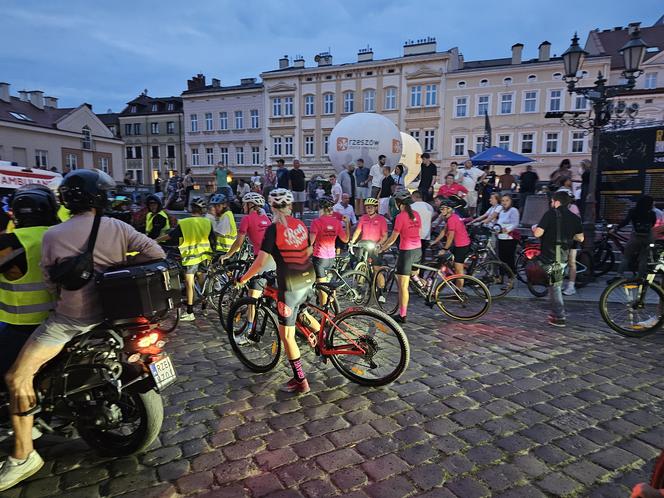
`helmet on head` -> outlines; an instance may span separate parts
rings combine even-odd
[[[57,219],[56,215],[58,208],[56,199],[54,193],[47,187],[36,185],[27,185],[17,190],[13,198],[11,205],[17,227],[38,226],[50,226],[57,223]]]
[[[290,190],[283,188],[278,188],[271,191],[268,196],[268,201],[271,207],[279,209],[287,206],[292,204],[294,200],[293,194]]]
[[[364,205],[367,206],[376,206],[376,208],[379,204],[379,203],[378,199],[371,197],[370,198],[366,198],[364,201]]]
[[[442,200],[440,207],[447,207],[453,209],[457,209],[462,208],[466,206],[466,201],[457,196],[453,195],[449,197]]]
[[[328,209],[333,207],[334,205],[334,201],[332,197],[330,196],[324,196],[319,199],[319,204],[321,209]]]
[[[228,203],[228,199],[226,195],[222,194],[218,193],[220,194],[215,194],[211,196],[210,201],[209,201],[211,205],[218,205]]]
[[[190,203],[190,207],[193,208],[197,208],[203,211],[206,209],[207,205],[206,200],[202,197],[195,197]]]
[[[146,197],[146,205],[150,203],[150,202],[154,202],[158,204],[158,208],[160,211],[163,207],[163,204],[161,198],[155,194],[151,194]]]
[[[116,187],[116,182],[107,174],[100,170],[94,169],[80,169],[72,172],[67,175],[62,182],[59,189],[65,207],[75,212],[80,212],[89,210],[93,208],[100,209],[104,209],[108,202],[108,191]]]
[[[249,192],[243,196],[242,201],[243,204],[253,204],[260,207],[264,206],[265,200],[262,195],[255,192]]]
[[[397,203],[410,204],[414,203],[413,202],[412,197],[409,191],[405,189],[397,192],[396,192],[394,196]]]

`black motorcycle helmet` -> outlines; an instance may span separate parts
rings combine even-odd
[[[160,211],[163,209],[163,205],[162,201],[160,197],[154,194],[151,194],[146,197],[145,203],[146,207],[150,202],[154,202],[157,203],[158,207],[158,211]]]
[[[95,169],[79,169],[68,174],[64,179],[59,189],[64,205],[74,214],[88,211],[93,208],[102,210],[107,206],[108,200],[108,190],[115,188],[116,184],[114,180],[107,174],[102,171]]]
[[[14,195],[11,206],[16,225],[18,228],[24,228],[38,226],[51,226],[58,223],[57,216],[58,205],[54,193],[47,187],[36,185],[27,185],[17,190]]]

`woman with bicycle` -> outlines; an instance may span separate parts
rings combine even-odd
[[[471,241],[465,225],[455,210],[464,206],[459,203],[464,201],[454,199],[445,199],[441,201],[440,209],[442,217],[446,219],[446,226],[434,240],[432,246],[438,244],[445,236],[445,242],[442,250],[439,256],[444,256],[447,251],[451,252],[454,263],[454,270],[456,274],[463,275],[465,272],[465,261],[470,253],[471,247]]]
[[[334,202],[331,196],[325,196],[319,199],[320,216],[311,223],[309,236],[313,249],[313,255],[312,260],[316,276],[316,282],[325,282],[329,281],[328,274],[328,270],[334,266],[336,253],[336,243],[337,237],[342,243],[347,243],[350,238],[350,221],[348,217],[342,216],[343,225],[333,211]],[[319,299],[321,304],[325,304],[328,301],[325,292],[319,291]]]
[[[411,208],[413,201],[410,193],[406,189],[395,193],[395,202],[400,212],[395,218],[393,231],[389,238],[379,246],[379,251],[383,252],[399,239],[399,253],[396,266],[396,272],[398,285],[399,303],[398,314],[393,317],[398,323],[406,323],[407,312],[409,300],[409,287],[411,272],[416,278],[418,271],[412,272],[413,264],[419,263],[422,257],[420,233],[421,223],[420,215]]]
[[[279,334],[294,374],[293,378],[281,389],[286,392],[307,393],[310,389],[302,367],[299,348],[295,340],[295,325],[300,307],[306,300],[314,282],[314,270],[311,260],[311,249],[306,225],[301,221],[291,216],[294,197],[289,189],[277,188],[269,193],[268,200],[273,212],[273,222],[266,230],[261,247],[252,265],[243,276],[238,279],[238,285],[245,285],[250,279],[264,270],[272,257],[276,265],[277,282],[279,291],[277,309],[279,324]],[[312,330],[316,331],[316,321],[307,314],[306,319]]]
[[[364,205],[366,213],[360,218],[355,230],[351,239],[351,244],[356,244],[359,238],[362,251],[367,251],[372,258],[372,262],[375,271],[382,264],[382,258],[380,254],[377,250],[378,246],[387,239],[388,231],[388,226],[387,221],[384,216],[378,214],[379,200],[375,198],[368,198],[364,200]]]

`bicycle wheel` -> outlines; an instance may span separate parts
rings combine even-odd
[[[445,314],[451,318],[461,321],[471,321],[479,318],[485,314],[489,309],[491,305],[491,295],[488,288],[478,279],[472,276],[464,275],[453,275],[444,279],[437,287],[434,293],[434,300],[439,309]]]
[[[375,272],[373,283],[373,288],[374,298],[377,303],[380,310],[388,314],[395,314],[399,306],[398,295],[398,284],[394,270],[384,267]]]
[[[526,267],[529,260],[525,256],[522,252],[517,258],[515,264],[516,271],[515,275],[519,281],[523,283],[527,283],[527,278]]]
[[[492,299],[498,299],[509,293],[513,288],[515,281],[515,275],[507,264],[501,261],[495,260],[489,260],[478,264],[471,274],[484,283],[490,292]]]
[[[362,305],[369,302],[371,295],[371,283],[366,273],[352,270],[342,273],[336,281],[337,286],[336,293],[337,299],[340,303],[342,307],[356,305]]]
[[[610,244],[607,243],[595,248],[593,254],[593,272],[596,277],[602,276],[612,270],[615,264],[615,255]]]
[[[577,252],[576,260],[577,264],[577,271],[575,285],[576,288],[583,288],[594,279],[593,269],[593,258],[590,252],[586,250],[582,250]]]
[[[206,277],[206,279],[203,292],[206,300],[207,306],[217,312],[219,311],[219,298],[224,287],[228,282],[227,276],[220,272],[210,272]]]
[[[234,282],[230,281],[223,285],[221,291],[219,291],[217,298],[217,304],[215,308],[218,313],[222,330],[227,331],[229,312],[234,303],[241,298],[245,297],[247,292],[246,287],[238,288],[235,287]]]
[[[227,331],[231,346],[238,359],[252,371],[262,373],[273,369],[279,360],[281,349],[277,319],[271,310],[252,298],[243,298],[235,302],[229,312]],[[250,305],[255,305],[255,315],[252,322],[248,322],[247,313]]]
[[[611,284],[605,289],[600,297],[600,313],[603,319],[612,329],[621,334],[630,337],[644,337],[653,333],[664,325],[664,314],[662,310],[664,303],[664,290],[658,285],[639,279],[621,279]]]
[[[327,348],[341,348],[354,352],[364,351],[362,354],[333,354],[329,356],[333,365],[346,378],[361,385],[377,387],[388,384],[397,379],[405,370],[409,364],[410,349],[406,335],[396,322],[384,313],[377,310],[364,308],[351,308],[336,316],[327,333]]]
[[[178,302],[177,306],[170,310],[165,312],[161,316],[156,319],[159,324],[159,330],[165,333],[170,333],[174,331],[179,323],[181,310]]]
[[[534,284],[528,279],[526,283],[529,291],[536,297],[540,298],[546,296],[548,292],[548,286],[541,284]]]

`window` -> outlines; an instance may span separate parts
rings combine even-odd
[[[457,83],[457,87],[460,88],[465,88],[466,86],[466,82],[464,81],[460,81]]]
[[[236,164],[239,165],[244,165],[244,148],[242,147],[236,147]]]
[[[127,146],[126,149],[126,159],[133,159],[134,157],[133,151],[133,147],[129,146]]]
[[[537,80],[537,76],[532,74],[527,77],[527,81],[530,83],[538,81]]]
[[[582,95],[577,95],[574,100],[575,110],[586,110],[587,108],[587,99]]]
[[[200,157],[198,148],[192,148],[191,151],[192,166],[199,166],[200,164]]]
[[[512,84],[512,79],[511,77],[507,77],[503,79],[503,82],[505,86],[508,86]]]
[[[287,96],[289,97],[284,97],[284,115],[287,116],[293,116],[294,112],[293,111],[293,97],[291,96]]]
[[[151,134],[159,134],[159,123],[154,122],[152,123],[151,124]]]
[[[485,150],[485,147],[484,136],[482,135],[475,137],[475,149],[476,153],[479,153]]]
[[[546,148],[545,149],[546,153],[557,153],[559,149],[559,132],[549,132],[545,134],[545,144]]]
[[[397,96],[397,89],[394,87],[390,87],[385,90],[385,97],[384,110],[393,110],[397,108],[397,104],[396,100]]]
[[[167,105],[167,110],[169,111],[173,111],[174,109],[174,104],[171,102],[170,101]]]
[[[82,129],[82,148],[85,149],[91,149],[92,145],[91,131],[89,127],[85,125]]]
[[[344,113],[353,113],[354,111],[354,92],[350,91],[348,91],[343,93],[344,101]]]
[[[479,86],[482,87],[487,87],[489,84],[489,80],[487,79],[482,79],[480,82]]]
[[[323,147],[324,155],[326,155],[327,157],[329,150],[329,135],[323,135]]]
[[[481,95],[477,97],[477,109],[476,116],[484,116],[485,114],[489,114],[490,99],[490,95]]]
[[[571,134],[571,153],[581,153],[585,152],[585,144],[586,140],[584,132],[574,131]]]
[[[408,133],[410,133],[410,135],[418,141],[419,144],[420,140],[420,131],[418,130],[412,130]]]
[[[501,114],[512,114],[513,95],[514,94],[502,94],[501,97]]]
[[[175,157],[175,145],[169,145],[171,144],[167,145],[167,158],[172,159],[176,158]]]
[[[141,123],[134,123],[133,126],[133,134],[136,135],[140,135],[141,133]]]
[[[106,173],[109,173],[110,166],[110,162],[108,157],[99,157],[98,164],[98,169],[99,169]]]
[[[455,97],[455,117],[467,117],[468,113],[467,108],[468,97]]]
[[[206,131],[212,131],[213,129],[213,117],[212,113],[205,113],[205,127]]]
[[[304,106],[305,110],[304,114],[307,116],[311,116],[315,114],[314,99],[315,99],[314,95],[306,95],[304,99]]]
[[[498,147],[503,148],[501,149],[509,150],[511,145],[511,135],[507,134],[501,134],[499,135],[498,136]]]
[[[76,170],[77,168],[77,156],[74,154],[70,153],[66,155],[66,166],[67,166],[72,170]]]
[[[427,84],[425,91],[425,106],[437,106],[437,84]]]
[[[158,145],[156,145],[151,146],[151,157],[154,159],[158,159],[160,156],[159,146]]]
[[[125,129],[125,136],[128,136],[132,135],[132,125],[133,124],[127,123],[124,125]]]
[[[308,135],[304,136],[304,155],[307,156],[313,156],[314,154],[314,136],[312,135]]]
[[[48,151],[44,150],[36,150],[35,153],[35,164],[37,168],[42,168],[46,169],[48,166]]]
[[[167,123],[167,134],[174,134],[175,132],[175,123],[172,121],[168,122]]]
[[[158,105],[157,103],[153,103],[151,107],[151,112],[157,112],[158,110]]]
[[[234,116],[235,114],[235,129],[244,129],[243,116],[243,112],[241,111],[235,111]]]
[[[364,112],[375,112],[375,89],[366,89],[363,93],[363,106]]]
[[[276,156],[281,156],[282,154],[282,138],[280,137],[273,137],[273,155]]]
[[[197,132],[198,130],[198,122],[197,115],[195,114],[191,114],[190,117],[190,128],[191,132]]]
[[[456,156],[464,156],[465,154],[466,142],[466,137],[456,137],[454,138],[454,142],[453,155]]]
[[[259,119],[259,113],[257,109],[254,109],[250,111],[251,121],[251,127],[252,129],[256,129],[260,128]]]
[[[205,149],[206,153],[206,159],[207,165],[214,165],[214,149],[211,147],[209,147]]]
[[[228,116],[227,112],[220,112],[219,115],[219,126],[220,130],[227,130],[228,128]]]
[[[530,113],[537,112],[537,91],[526,91],[524,94],[524,113]]]
[[[292,156],[293,154],[293,137],[291,136],[288,136],[284,137],[284,155],[288,156]]]
[[[549,111],[558,111],[562,110],[562,90],[550,90],[549,97]]]
[[[142,159],[142,147],[140,146],[135,146],[134,149],[134,155],[136,159]]]
[[[521,135],[521,139],[520,152],[524,154],[528,154],[533,153],[534,149],[534,133],[525,133]]]
[[[251,146],[252,161],[252,165],[259,165],[260,163],[260,148],[255,146]]]
[[[228,165],[229,163],[229,152],[227,147],[221,147],[220,150],[220,160],[224,165]]]
[[[422,89],[421,85],[417,85],[410,88],[410,107],[418,107],[422,105]]]
[[[552,79],[555,80],[561,80],[562,78],[562,73],[558,72],[554,73],[553,72]]]
[[[134,105],[133,104],[130,108],[130,112],[132,113],[136,113],[137,111],[137,107]]]
[[[325,93],[323,97],[324,97],[324,114],[334,114],[334,94],[330,93]]]
[[[272,99],[273,109],[272,115],[275,117],[280,117],[282,114],[282,106],[281,99],[280,97],[276,97]]]
[[[648,89],[652,89],[656,88],[657,84],[657,73],[651,72],[653,73],[646,73],[644,79],[644,88]]]
[[[424,147],[423,147],[425,152],[429,152],[433,150],[435,145],[435,130],[425,130],[424,133]]]

